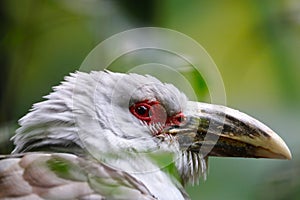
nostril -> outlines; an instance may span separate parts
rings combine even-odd
[[[172,117],[171,117],[169,121],[170,125],[176,126],[180,126],[185,120],[185,117],[183,113],[179,113],[175,115]]]
[[[185,115],[184,117],[183,113],[180,113],[176,115],[175,120],[179,123],[181,123],[185,121]]]
[[[175,118],[176,121],[180,123],[184,121],[184,116],[180,116],[182,115],[178,116]]]

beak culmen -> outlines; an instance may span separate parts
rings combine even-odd
[[[199,152],[205,156],[232,157],[272,158],[283,159],[291,159],[292,157],[289,149],[283,140],[273,131],[265,125],[252,117],[236,110],[224,106],[194,102],[189,102],[188,106],[188,110],[186,114],[186,123],[181,126],[172,128],[168,130],[169,134],[176,135],[178,138],[181,148],[191,151]]]

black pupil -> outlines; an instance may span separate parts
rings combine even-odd
[[[136,113],[142,116],[145,116],[147,113],[147,109],[148,111],[147,107],[143,106],[140,106],[136,108]]]

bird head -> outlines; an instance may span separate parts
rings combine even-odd
[[[262,123],[243,113],[224,106],[189,101],[185,95],[172,85],[161,82],[154,77],[135,74],[125,74],[102,71],[88,73],[78,72],[66,77],[65,82],[54,88],[54,92],[47,96],[45,101],[34,105],[32,110],[19,121],[20,125],[16,135],[13,139],[16,147],[13,153],[42,150],[59,151],[83,154],[88,153],[100,160],[114,160],[108,164],[125,169],[140,169],[142,164],[148,163],[150,155],[166,152],[172,156],[183,183],[197,181],[200,174],[205,176],[207,156],[269,158],[291,159],[291,153],[282,139],[274,132]]]

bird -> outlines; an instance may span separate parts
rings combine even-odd
[[[9,199],[13,200],[30,199],[38,200],[45,199],[78,199],[82,200],[111,199],[190,199],[184,187],[189,184],[197,184],[200,178],[206,179],[208,166],[208,156],[223,157],[268,158],[281,159],[292,159],[291,152],[283,140],[273,131],[265,125],[252,117],[237,110],[225,106],[193,101],[189,101],[185,94],[170,83],[164,83],[152,76],[132,73],[119,73],[106,70],[99,71],[83,72],[77,71],[68,75],[60,85],[53,87],[53,91],[40,102],[33,105],[32,109],[23,117],[19,121],[19,127],[12,139],[15,147],[10,155],[0,155],[0,199]]]

